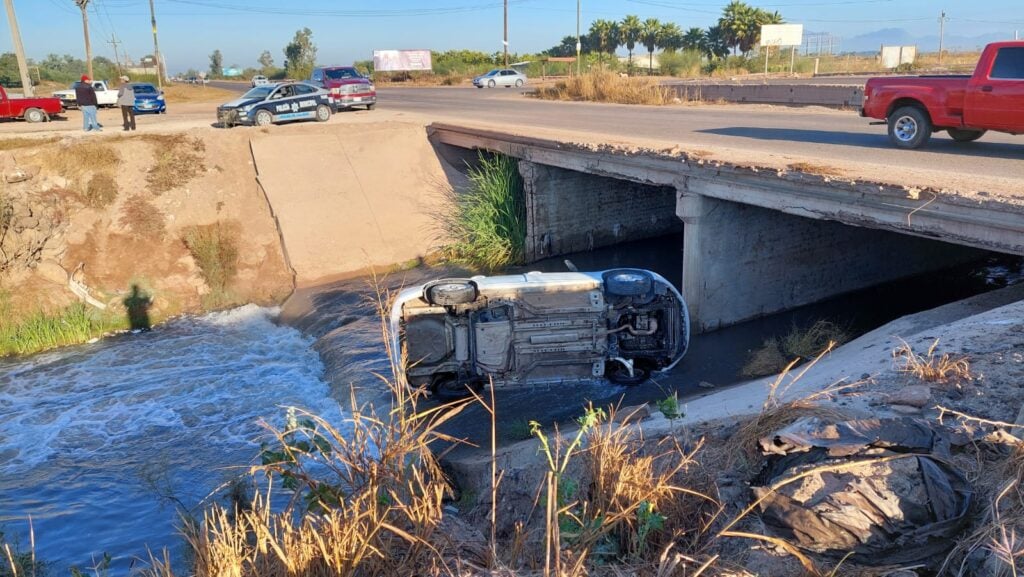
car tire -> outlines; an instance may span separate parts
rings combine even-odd
[[[651,293],[653,286],[653,279],[649,273],[645,271],[636,269],[616,269],[605,273],[604,278],[606,289],[609,294],[620,296],[643,296]]]
[[[331,111],[329,106],[323,104],[317,105],[315,118],[317,122],[325,122],[329,120],[331,115]]]
[[[515,85],[517,88],[521,88],[524,84],[523,80],[522,79],[518,79],[515,81]]]
[[[477,90],[478,89],[482,89],[484,88],[483,85],[476,85]]]
[[[607,365],[605,376],[608,381],[615,384],[625,386],[637,386],[647,381],[650,377],[650,372],[647,368],[634,365],[632,376],[627,369],[621,362],[613,361]]]
[[[273,116],[269,111],[265,110],[259,110],[256,114],[254,119],[255,125],[260,126],[268,126],[272,124],[273,120]]]
[[[948,131],[949,136],[955,141],[961,143],[972,142],[982,137],[986,132],[986,130],[970,130],[949,128]]]
[[[915,149],[923,147],[931,137],[932,129],[932,123],[927,113],[918,106],[903,106],[893,111],[887,118],[888,132],[891,141],[896,147],[904,149]]]
[[[493,80],[489,80],[487,84],[488,86],[488,87],[492,88],[496,87],[496,82]]]
[[[24,113],[24,119],[28,122],[33,123],[37,123],[46,121],[48,117],[45,112],[37,108],[28,108]]]
[[[442,403],[452,402],[471,397],[473,392],[480,393],[483,389],[482,381],[476,380],[460,380],[454,374],[447,373],[436,376],[430,386],[430,391],[432,398]]]
[[[375,104],[367,104],[366,107],[367,110],[373,110],[375,106]]]
[[[437,306],[450,306],[474,302],[479,294],[475,285],[463,279],[444,279],[427,285],[424,290],[425,299],[429,304]]]

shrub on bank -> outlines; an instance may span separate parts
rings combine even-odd
[[[533,93],[537,98],[551,100],[603,102],[607,103],[663,105],[672,101],[673,97],[670,90],[662,85],[655,79],[642,77],[623,77],[606,71],[598,71],[577,76],[548,87],[542,87]]]
[[[223,303],[227,296],[227,288],[237,273],[239,250],[239,240],[236,228],[226,223],[219,222],[209,225],[201,225],[188,228],[184,233],[182,240],[194,259],[204,280],[211,291],[210,297],[214,302],[207,303],[215,307]]]
[[[27,354],[69,345],[82,343],[102,334],[127,327],[125,319],[93,310],[83,303],[76,303],[58,311],[50,313],[38,311],[16,320],[7,299],[0,295],[0,353],[0,357],[18,354]]]

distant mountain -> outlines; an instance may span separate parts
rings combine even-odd
[[[906,30],[901,28],[886,28],[849,38],[844,38],[842,42],[842,52],[875,52],[883,45],[916,45],[919,50],[925,52],[934,52],[938,50],[939,38],[937,34],[921,36],[914,36]],[[1007,36],[994,33],[990,33],[977,36],[967,36],[947,34],[944,39],[944,50],[965,51],[979,50],[987,44],[991,42],[1003,40],[1012,40],[1012,36]]]

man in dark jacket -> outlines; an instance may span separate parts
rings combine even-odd
[[[83,130],[87,132],[94,130],[101,132],[102,128],[97,119],[97,98],[95,90],[91,83],[91,79],[87,75],[83,75],[80,82],[75,85],[76,102],[83,114]]]

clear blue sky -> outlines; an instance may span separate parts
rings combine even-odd
[[[301,26],[312,29],[322,63],[345,64],[370,57],[373,50],[391,48],[470,49],[493,52],[502,50],[502,0],[155,0],[161,47],[171,72],[208,67],[208,53],[220,48],[226,65],[253,66],[262,50],[271,50],[277,64],[283,63],[283,47]],[[780,12],[788,22],[805,24],[805,31],[833,33],[848,42],[858,36],[884,30],[883,41],[902,42],[917,40],[926,51],[937,36],[939,11],[947,10],[947,45],[971,44],[975,38],[1012,38],[1017,28],[1024,38],[1024,8],[1022,0],[945,0],[775,0],[748,4]],[[84,55],[80,13],[72,0],[14,0],[28,57],[41,58],[50,53]],[[93,53],[112,58],[111,32],[124,42],[121,47],[134,59],[152,52],[148,0],[92,0],[89,11]],[[558,43],[563,36],[576,33],[576,0],[510,0],[510,50],[523,53],[540,51]],[[594,18],[620,19],[628,13],[675,22],[685,29],[692,26],[706,27],[716,20],[727,0],[582,0],[584,30]],[[0,29],[0,52],[11,51],[10,34]],[[878,46],[873,37],[864,44]],[[895,29],[905,31],[902,39]]]

